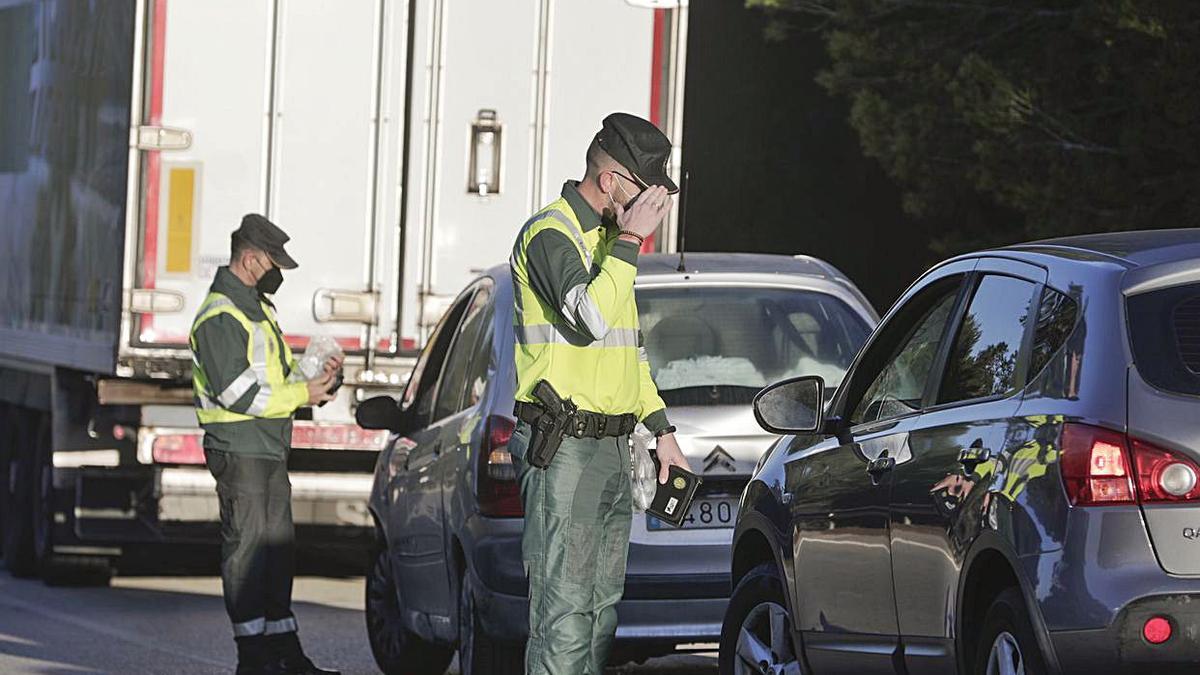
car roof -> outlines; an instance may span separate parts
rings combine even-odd
[[[811,256],[749,253],[707,253],[688,253],[684,254],[685,270],[682,274],[778,274],[793,276],[807,276],[846,282],[850,282],[846,275],[829,263]],[[653,253],[640,255],[638,262],[638,278],[644,278],[681,274],[679,270],[680,258],[678,253]],[[487,275],[495,277],[508,274],[508,264],[500,264],[488,270]]]
[[[1065,258],[1117,262],[1129,268],[1162,264],[1200,258],[1200,228],[1187,228],[1100,233],[1048,239],[1010,246],[999,250],[1037,253]]]

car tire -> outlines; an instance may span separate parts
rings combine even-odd
[[[1024,600],[1018,588],[1012,587],[1000,593],[991,604],[986,612],[982,630],[975,649],[974,667],[971,672],[977,675],[1044,675],[1047,671]]]
[[[12,444],[8,461],[8,481],[4,494],[4,563],[10,574],[19,578],[28,578],[36,576],[37,568],[33,532],[33,505],[34,479],[33,452],[38,424],[37,415],[23,410],[24,414],[12,414],[9,418],[16,426],[12,434]]]
[[[524,650],[522,644],[498,640],[489,636],[480,621],[475,608],[475,595],[468,573],[460,584],[458,616],[459,620],[459,643],[458,650],[460,675],[521,675],[524,671]]]
[[[723,675],[739,675],[763,672],[804,672],[804,664],[791,639],[791,619],[788,613],[784,585],[774,563],[763,563],[754,568],[741,579],[734,590],[725,614],[721,634],[719,654],[719,672]],[[768,671],[767,667],[776,669]]]
[[[440,675],[445,672],[454,655],[452,648],[425,641],[405,627],[403,621],[404,609],[396,587],[386,546],[379,546],[366,579],[365,613],[370,647],[379,669],[386,675]]]

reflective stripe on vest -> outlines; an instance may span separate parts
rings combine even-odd
[[[218,293],[210,293],[197,315],[191,331],[191,343],[193,354],[193,389],[197,415],[201,424],[243,421],[258,418],[281,418],[290,416],[295,408],[292,401],[280,400],[281,388],[289,382],[284,373],[283,361],[292,361],[290,349],[286,343],[275,339],[277,328],[268,307],[264,305],[263,310],[267,318],[262,321],[252,321],[228,298]],[[222,391],[213,392],[196,354],[195,338],[197,329],[206,321],[221,314],[227,314],[237,320],[248,336],[246,358],[249,366]],[[259,388],[244,414],[229,409],[245,396],[256,384]]]

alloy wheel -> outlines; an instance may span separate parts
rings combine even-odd
[[[803,671],[792,643],[790,622],[786,610],[779,604],[772,602],[763,602],[753,608],[742,623],[737,642],[734,675],[801,675]]]
[[[1009,632],[1003,631],[995,638],[990,651],[987,666],[987,675],[1025,675],[1024,659],[1017,639]]]

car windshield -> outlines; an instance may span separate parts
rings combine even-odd
[[[837,386],[869,332],[869,325],[841,300],[821,292],[773,287],[730,287],[697,285],[692,287],[638,288],[637,294],[640,322],[653,378],[667,405],[700,405],[749,403],[758,390],[770,383],[794,376],[821,375],[830,389]]]

